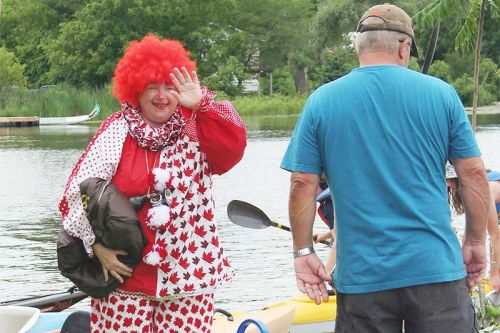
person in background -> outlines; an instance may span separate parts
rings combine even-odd
[[[321,234],[317,234],[313,235],[313,241],[316,243],[326,240],[331,239],[330,250],[325,266],[326,271],[331,275],[335,266],[336,260],[335,228],[334,223],[334,207],[329,188],[325,178],[321,177],[316,200],[319,204],[317,210],[318,214],[322,220],[328,227],[330,231]]]
[[[491,286],[495,291],[500,292],[500,230],[499,226],[500,218],[500,173],[495,171],[488,170],[487,175],[489,183],[490,193],[490,203],[488,213],[488,217],[487,230],[490,237],[490,263],[489,282]],[[452,164],[448,164],[446,170],[446,178],[448,190],[448,200],[453,209],[454,213],[459,215],[464,213],[464,208],[460,193],[461,188],[459,179]]]
[[[91,332],[210,332],[212,323],[214,295],[217,288],[231,279],[232,269],[225,255],[218,236],[212,188],[212,176],[226,173],[242,158],[246,142],[246,132],[244,124],[236,111],[228,101],[216,101],[214,92],[201,86],[196,71],[196,63],[189,58],[189,53],[179,41],[148,35],[140,40],[131,42],[116,66],[113,79],[113,94],[123,106],[103,122],[74,168],[68,181],[59,208],[62,214],[62,225],[68,234],[81,239],[89,255],[97,257],[101,264],[106,278],[115,278],[123,284],[106,297],[91,300]],[[96,241],[80,199],[79,184],[90,176],[110,180],[127,197],[142,198],[142,207],[136,207],[143,234],[147,242],[141,263],[133,270],[118,259],[123,252],[105,247]]]
[[[354,332],[386,333],[415,332],[438,333],[446,332],[477,333],[469,289],[481,281],[486,268],[486,223],[489,200],[489,190],[481,154],[463,106],[455,90],[444,81],[407,69],[410,57],[417,54],[411,19],[401,8],[390,4],[373,6],[365,12],[358,24],[354,44],[360,66],[343,77],[319,87],[308,98],[300,116],[280,167],[292,172],[290,182],[289,213],[293,242],[293,252],[297,286],[318,304],[328,299],[325,281],[331,280],[312,245],[312,229],[316,207],[316,196],[320,175],[324,172],[335,202],[335,221],[337,249],[337,264],[332,278],[338,295],[335,333]],[[451,159],[462,183],[462,195],[467,218],[462,249],[451,225],[445,178],[445,163]]]

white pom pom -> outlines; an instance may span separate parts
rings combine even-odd
[[[166,205],[159,205],[149,209],[148,212],[147,221],[149,221],[148,226],[153,227],[157,228],[167,224],[170,220],[170,207]]]
[[[154,188],[155,188],[157,192],[162,192],[166,187],[166,183],[169,181],[170,177],[170,172],[167,170],[160,168],[153,168],[152,172],[154,176]]]
[[[156,251],[152,251],[150,252],[144,256],[143,261],[147,264],[154,266],[156,266],[160,264],[161,258],[160,254]]]

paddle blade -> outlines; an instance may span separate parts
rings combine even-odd
[[[269,227],[271,225],[271,221],[264,212],[255,206],[243,201],[237,200],[232,200],[227,207],[227,213],[230,220],[235,224],[244,227],[256,229],[261,229]]]

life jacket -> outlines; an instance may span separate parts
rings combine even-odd
[[[328,226],[330,230],[334,228],[334,207],[329,188],[325,188],[317,197],[316,200],[319,204],[317,211],[320,217]]]

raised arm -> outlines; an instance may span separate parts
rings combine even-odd
[[[246,129],[239,115],[229,101],[214,101],[215,93],[203,87],[203,96],[196,110],[196,130],[201,149],[206,155],[214,174],[222,174],[228,171],[242,159],[246,144]]]

